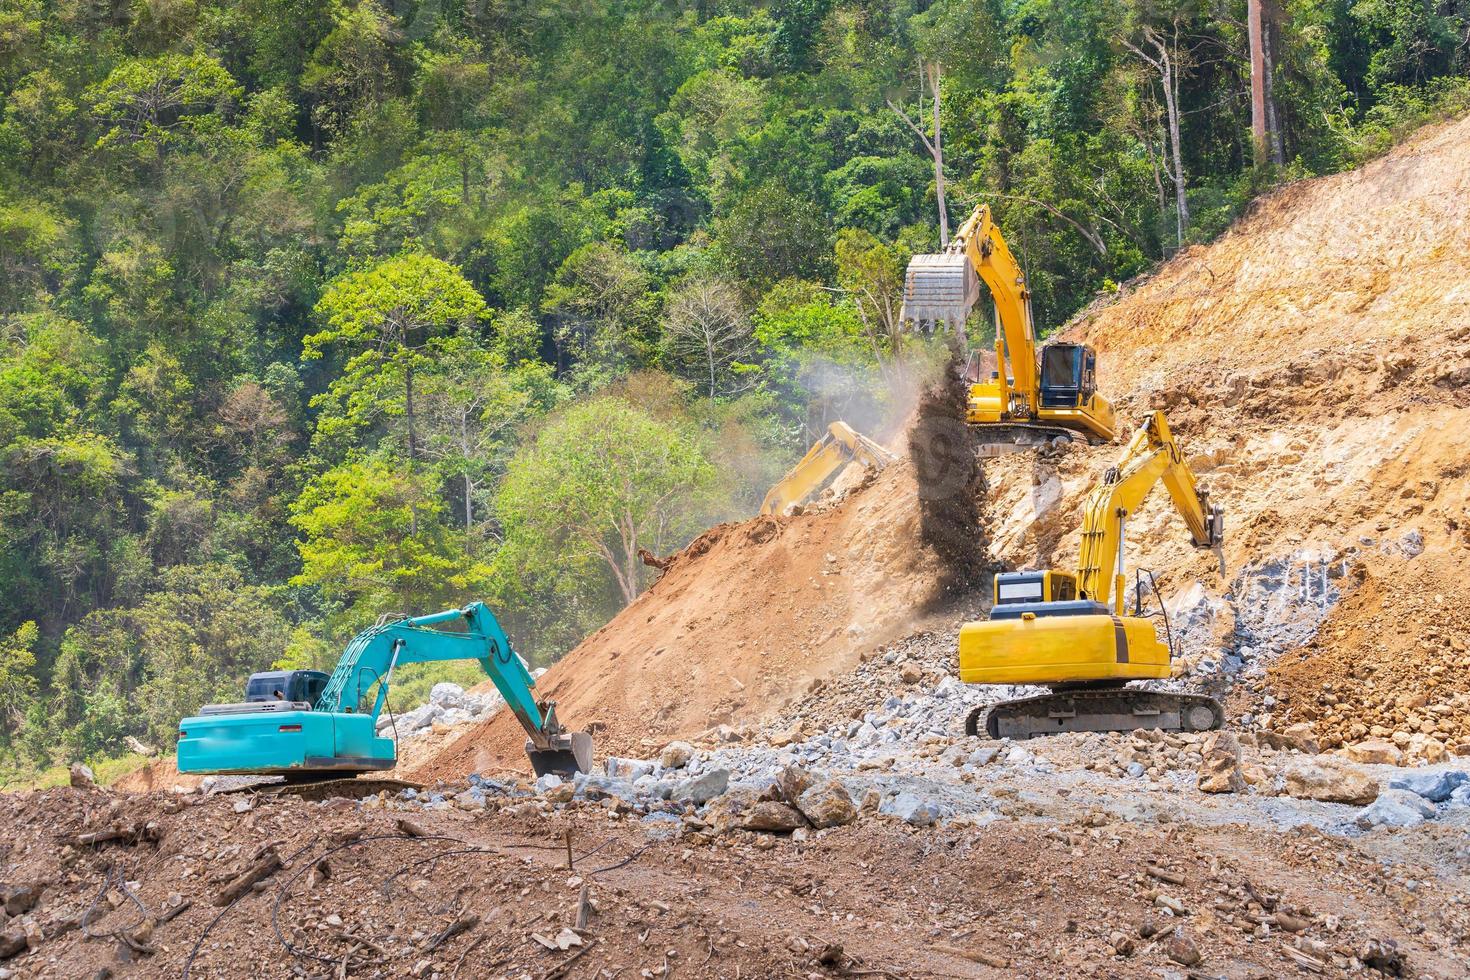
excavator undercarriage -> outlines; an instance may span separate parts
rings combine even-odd
[[[966,735],[979,735],[983,731],[986,737],[1022,739],[1066,732],[1103,732],[1142,729],[1191,732],[1219,729],[1224,723],[1223,709],[1218,701],[1207,696],[1116,686],[1091,687],[1079,686],[975,709],[966,720]]]

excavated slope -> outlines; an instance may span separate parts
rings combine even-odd
[[[755,723],[806,691],[814,680],[854,668],[860,651],[903,636],[944,591],[948,573],[945,559],[923,543],[923,524],[914,466],[905,458],[854,490],[832,508],[792,517],[767,517],[715,526],[679,553],[655,585],[556,664],[538,684],[538,696],[555,700],[559,716],[571,727],[593,730],[598,754],[640,754],[675,737],[692,737],[715,726]],[[525,769],[524,735],[512,717],[503,712],[452,741],[438,757],[410,772],[411,778],[453,778],[501,766]]]
[[[1220,669],[1239,669],[1232,656],[1267,667],[1270,690],[1283,700],[1273,721],[1311,720],[1328,745],[1386,732],[1419,732],[1470,749],[1470,663],[1464,638],[1453,627],[1470,603],[1470,236],[1470,118],[1429,129],[1386,157],[1354,172],[1295,184],[1265,198],[1216,243],[1185,252],[1111,301],[1083,312],[1068,332],[1099,347],[1103,387],[1131,423],[1153,408],[1164,408],[1202,480],[1228,512],[1224,575],[1211,554],[1195,552],[1160,491],[1130,524],[1130,557],[1158,571],[1195,678],[1207,685]],[[1075,562],[1079,499],[1119,449],[1097,446],[1054,459],[1014,456],[986,463],[986,522],[998,560],[1015,566]]]
[[[1213,690],[1223,675],[1266,674],[1281,701],[1271,724],[1311,720],[1329,745],[1377,731],[1413,730],[1470,752],[1470,657],[1446,624],[1446,610],[1470,609],[1470,453],[1470,219],[1470,118],[1426,130],[1388,156],[1350,173],[1298,183],[1266,197],[1216,243],[1190,249],[1078,317],[1068,332],[1099,348],[1104,388],[1129,422],[1164,408],[1196,471],[1228,513],[1223,571],[1214,555],[1188,548],[1186,534],[1160,492],[1130,522],[1131,563],[1156,570],[1183,651],[1180,670],[1194,685]],[[542,684],[569,723],[599,727],[599,752],[646,752],[667,739],[770,716],[814,679],[850,669],[861,651],[918,628],[919,610],[944,591],[945,567],[921,521],[913,469],[904,464],[825,513],[717,527],[689,547],[657,585],[559,663]],[[1005,567],[1073,565],[1081,497],[1120,450],[1106,445],[1050,455],[1020,454],[985,462],[980,530],[951,527]],[[520,733],[507,717],[458,738],[416,777],[453,776],[498,765],[523,766]],[[1253,683],[1248,705],[1259,712],[1266,689]]]

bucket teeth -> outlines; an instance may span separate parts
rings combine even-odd
[[[922,329],[946,329],[963,325],[979,296],[979,281],[967,256],[962,254],[939,253],[914,255],[910,262],[906,274],[904,298],[900,316],[904,322],[913,322]]]

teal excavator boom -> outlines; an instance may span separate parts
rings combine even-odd
[[[480,601],[462,607],[415,618],[385,619],[353,638],[330,676],[318,671],[278,671],[253,674],[247,684],[245,702],[207,706],[181,722],[177,758],[179,772],[202,774],[269,774],[304,779],[334,777],[391,769],[397,762],[396,741],[377,735],[377,719],[386,705],[394,670],[412,663],[477,660],[527,734],[526,750],[536,774],[589,772],[593,746],[587,733],[565,731],[557,719],[554,702],[537,702],[534,681],[492,612]],[[461,631],[436,628],[461,623]]]

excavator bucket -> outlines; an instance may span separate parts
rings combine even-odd
[[[979,297],[979,279],[969,259],[964,253],[919,254],[912,257],[907,269],[901,321],[914,323],[919,329],[961,329]]]
[[[538,748],[534,742],[528,739],[525,748],[536,777],[551,774],[566,777],[591,771],[593,762],[593,744],[591,736],[584,732],[571,732],[551,737],[547,747]]]

